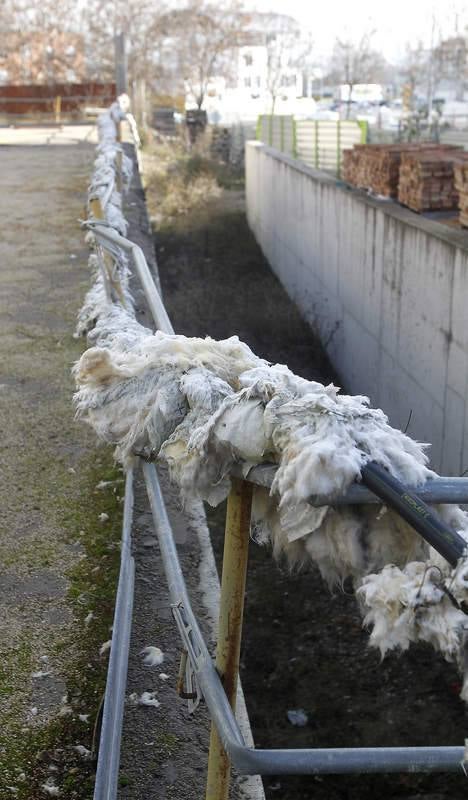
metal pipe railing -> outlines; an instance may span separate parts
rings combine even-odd
[[[143,252],[139,246],[119,234],[111,227],[99,220],[88,220],[82,223],[84,227],[92,231],[100,242],[116,246],[131,256],[137,273],[140,280],[153,318],[158,329],[166,333],[174,334],[174,330],[160,296],[156,288]]]
[[[126,474],[123,524],[122,528],[120,569],[114,614],[112,638],[105,693],[94,794],[94,800],[113,800],[117,793],[120,756],[120,746],[126,685],[134,590],[135,566],[131,550],[131,533],[133,514],[133,470],[129,469]]]
[[[419,498],[427,503],[440,504],[468,504],[468,478],[462,477],[436,477],[417,487],[411,489]],[[315,507],[372,504],[382,503],[382,499],[370,489],[361,483],[353,483],[342,495],[334,496],[314,495],[309,498],[308,502]],[[247,474],[247,481],[266,488],[271,488],[278,467],[273,464],[263,464],[253,467]],[[237,477],[244,477],[243,467],[239,464],[233,467],[232,474]]]
[[[218,673],[214,665],[192,609],[181,567],[174,538],[167,511],[154,464],[143,462],[143,472],[161,553],[162,560],[172,606],[181,610],[188,636],[195,652],[196,660],[193,667],[212,717],[223,733],[223,740],[227,747],[235,746],[244,747],[244,740],[227,698]]]
[[[404,485],[375,462],[367,462],[361,469],[361,476],[364,483],[385,503],[398,512],[403,519],[407,522],[434,548],[454,567],[466,551],[467,547],[466,541],[455,531],[446,524],[416,493]]]
[[[202,659],[192,664],[208,708],[224,747],[239,774],[305,774],[367,772],[461,771],[465,747],[350,748],[258,749],[254,749],[246,746],[234,715],[195,618],[187,592],[166,508],[154,464],[143,463],[144,475],[172,604],[183,609],[188,628],[192,628],[192,640],[195,648],[202,655]]]
[[[137,273],[141,281],[150,310],[157,328],[165,333],[174,334],[174,329],[154,282],[143,252],[139,246],[119,234],[112,228],[101,221],[87,220],[82,223],[84,227],[92,231],[100,242],[109,246],[111,251],[115,253],[111,246],[120,248],[131,256]],[[427,503],[468,503],[468,478],[438,477],[410,490]],[[314,507],[329,505],[348,505],[368,503],[382,503],[382,498],[368,487],[355,483],[343,495],[335,497],[313,496],[307,501]],[[271,489],[277,466],[269,464],[256,466],[250,470],[246,479],[250,482]],[[241,465],[236,465],[231,473],[238,477],[244,477]],[[385,477],[381,473],[380,482]],[[376,480],[373,487],[377,486]]]
[[[465,757],[465,747],[318,748],[257,750],[246,746],[220,676],[214,665],[193,612],[180,565],[174,539],[154,464],[143,463],[143,471],[175,618],[189,655],[192,669],[206,702],[222,746],[237,771],[243,774],[307,774],[375,772],[461,771]],[[461,539],[443,525],[437,516],[424,503],[468,503],[468,478],[436,478],[411,491],[399,484],[377,465],[369,464],[362,471],[362,480],[367,486],[355,484],[341,497],[310,497],[309,502],[315,506],[384,502],[393,507],[453,564],[461,554]],[[96,779],[95,800],[112,800],[116,795],[126,670],[133,593],[134,565],[130,553],[131,505],[131,475],[127,474],[126,495],[122,541],[122,559],[114,622],[114,630],[105,700],[100,755]],[[174,330],[140,247],[119,234],[102,220],[96,219],[82,223],[95,234],[98,243],[116,255],[120,249],[131,256],[157,329],[173,335]],[[271,488],[276,465],[261,465],[249,471],[247,482]],[[207,798],[227,797],[228,785],[226,763],[216,773],[217,761],[211,773],[219,777],[207,791]],[[224,618],[236,600],[241,582],[241,576],[235,578],[233,594],[235,600],[226,601],[228,594],[223,577],[221,604],[228,602],[224,610]],[[227,662],[236,655],[228,645]],[[240,465],[232,473],[243,479]],[[238,533],[246,530],[246,521],[242,520]],[[242,621],[237,624],[236,636],[241,634]],[[242,618],[242,602],[239,611]]]
[[[214,666],[193,613],[178,559],[177,551],[154,465],[144,463],[143,469],[172,604],[178,608],[185,622],[185,635],[189,641],[193,669],[224,748],[237,771],[242,774],[310,774],[372,772],[461,771],[465,757],[464,746],[444,747],[320,748],[290,749],[253,749],[246,746],[218,674]],[[85,222],[85,226],[92,230],[99,241],[112,248],[118,246],[131,255],[145,292],[156,326],[164,332],[173,333],[173,329],[142,252],[139,247],[99,222]],[[435,478],[413,491],[416,496],[429,502],[468,502],[468,478]],[[383,501],[362,485],[355,485],[341,498],[312,497],[309,502],[313,505],[336,505]],[[276,469],[275,465],[261,465],[249,471],[247,481],[270,488]],[[240,466],[233,470],[241,477]]]

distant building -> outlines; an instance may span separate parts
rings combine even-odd
[[[246,36],[246,44],[237,49],[237,60],[229,78],[212,78],[204,103],[204,107],[212,121],[228,122],[236,118],[255,119],[260,113],[270,113],[274,107],[275,113],[296,113],[299,101],[311,96],[313,81],[313,68],[310,61],[311,46],[310,40],[303,32],[298,22],[288,15],[269,13],[254,13],[249,16],[249,25]],[[187,107],[193,106],[194,98],[187,94]]]

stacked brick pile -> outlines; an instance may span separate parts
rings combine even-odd
[[[468,227],[468,162],[458,158],[454,165],[454,169],[455,189],[458,195],[459,219],[460,224],[465,227]]]
[[[356,187],[360,186],[359,179],[359,167],[361,156],[359,151],[355,147],[351,149],[345,149],[343,152],[341,173],[343,180]]]
[[[430,149],[402,152],[398,197],[399,202],[417,212],[436,210],[452,210],[458,208],[458,195],[455,185],[454,166],[458,160],[462,161],[466,157],[461,149],[434,148]]]
[[[397,197],[400,160],[402,149],[402,145],[382,145],[375,147],[371,147],[367,155],[367,165],[366,169],[369,189],[375,194],[390,197]]]
[[[367,189],[378,195],[394,198],[398,198],[401,160],[404,154],[430,151],[443,152],[458,149],[451,145],[442,145],[422,142],[424,143],[406,143],[374,145],[357,145],[351,150],[344,151],[343,168],[342,172],[344,180],[357,187]]]
[[[398,197],[398,184],[401,153],[414,145],[398,144],[393,145],[383,144],[381,145],[357,145],[351,150],[345,150],[343,154],[343,166],[342,173],[344,180],[357,187],[367,189],[377,194],[389,197]]]
[[[392,145],[383,145],[374,149],[369,153],[367,171],[370,190],[375,194],[387,197],[394,198],[398,198],[398,193],[401,159],[403,154],[422,148],[420,144],[414,144],[400,143]],[[431,143],[427,147],[432,148]]]

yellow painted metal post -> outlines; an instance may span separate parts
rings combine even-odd
[[[113,271],[113,263],[112,258],[109,253],[101,251],[102,255],[102,261],[104,269],[104,279],[108,298],[111,299],[111,288],[115,291],[120,301],[125,308],[126,306],[125,299],[119,281],[115,279]],[[99,220],[104,219],[105,215],[99,198],[92,198],[89,202],[89,208],[94,219]]]
[[[235,710],[242,631],[244,600],[247,568],[252,496],[252,485],[243,480],[233,479],[227,507],[223,561],[216,666],[222,680],[231,707]],[[206,800],[227,800],[229,795],[230,773],[230,763],[214,725],[212,723],[210,742],[206,796]]]
[[[61,103],[62,99],[60,95],[57,95],[55,99],[54,107],[55,115],[55,121],[56,123],[60,123],[61,119]]]
[[[97,220],[104,219],[104,215],[100,200],[99,198],[92,198],[89,202],[90,211],[91,211],[93,218]]]
[[[110,295],[111,288],[115,291],[119,300],[125,309],[126,305],[125,298],[119,281],[114,277],[113,264],[112,258],[109,253],[105,252],[102,255],[103,262],[105,270],[105,277],[106,285]],[[97,220],[105,219],[105,215],[99,198],[92,198],[89,202],[89,207],[93,217]]]

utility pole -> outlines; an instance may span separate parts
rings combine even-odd
[[[127,59],[125,33],[121,32],[114,37],[115,67],[116,92],[117,96],[128,93]]]

